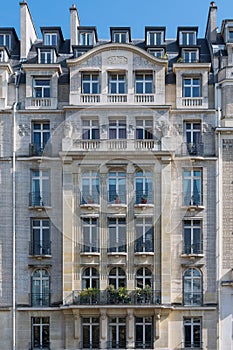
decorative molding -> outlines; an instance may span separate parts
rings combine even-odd
[[[31,129],[30,126],[29,126],[26,124],[19,124],[18,134],[22,137],[23,136],[29,136],[30,134]]]
[[[126,57],[122,56],[112,56],[107,58],[107,63],[110,64],[126,64],[128,63],[128,59]]]

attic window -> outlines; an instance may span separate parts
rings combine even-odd
[[[113,41],[116,43],[127,43],[128,41],[128,33],[126,32],[114,32],[113,37]]]
[[[11,38],[10,34],[0,34],[0,46],[6,46],[9,50],[10,48]]]
[[[39,63],[44,64],[56,63],[55,62],[55,54],[54,49],[48,49],[48,50],[41,49],[38,51],[38,55]]]
[[[57,44],[57,34],[55,33],[46,33],[44,36],[44,44],[47,45],[56,46]]]
[[[91,32],[80,32],[79,37],[79,44],[85,46],[89,46],[93,45],[93,33]]]
[[[228,38],[229,42],[233,42],[233,28],[230,28],[229,31]]]
[[[163,39],[163,32],[159,31],[149,31],[147,34],[147,45],[153,46],[158,45],[162,45],[164,40]]]
[[[196,45],[196,32],[192,31],[182,31],[180,34],[180,44],[183,45]]]
[[[198,54],[198,50],[190,50],[184,49],[186,50],[182,50],[182,56],[183,62],[190,63],[198,62],[199,55]]]

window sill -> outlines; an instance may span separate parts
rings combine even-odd
[[[146,204],[139,203],[141,204],[134,204],[135,209],[136,208],[139,208],[143,210],[149,208],[154,208],[154,204],[144,203]]]
[[[112,204],[108,204],[108,207],[113,208],[126,208],[127,206],[127,204],[123,203],[114,203]]]
[[[98,209],[100,208],[100,204],[92,203],[89,203],[85,204],[80,204],[80,208],[87,209]]]
[[[204,210],[205,208],[205,206],[203,205],[185,205],[180,208],[185,209],[192,212],[197,211]]]
[[[108,252],[107,255],[110,256],[118,257],[121,256],[127,256],[127,252]]]
[[[194,254],[196,253],[189,254],[183,253],[179,256],[182,258],[191,258],[189,259],[198,258],[203,258],[204,256],[204,254],[203,253],[199,254]]]
[[[134,255],[136,256],[140,256],[144,257],[149,256],[154,256],[154,252],[135,252]]]
[[[90,257],[95,256],[100,256],[100,253],[98,252],[80,252],[80,256],[85,256],[89,257],[90,255]]]
[[[44,259],[48,259],[52,258],[52,255],[50,254],[44,254],[38,255],[34,254],[34,255],[29,254],[28,258],[29,257],[30,258],[34,258],[38,260]]]
[[[29,208],[28,206],[29,210],[33,210],[42,211],[50,209],[52,209],[52,207],[50,206],[29,206]]]

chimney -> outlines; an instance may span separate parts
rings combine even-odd
[[[80,23],[77,9],[74,3],[70,9],[70,52],[72,52],[72,46],[78,44],[78,36],[77,27],[80,26]]]
[[[22,60],[26,59],[31,47],[32,43],[34,43],[38,38],[31,14],[26,0],[23,0],[20,4],[20,59]]]
[[[214,1],[211,1],[209,11],[207,23],[206,32],[206,37],[210,42],[214,42],[216,41],[217,33],[216,16],[217,18],[217,6],[216,6]]]

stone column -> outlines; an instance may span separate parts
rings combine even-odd
[[[134,336],[134,314],[132,309],[128,309],[127,314],[128,332],[127,337],[128,349],[134,349],[134,345],[135,341]]]

